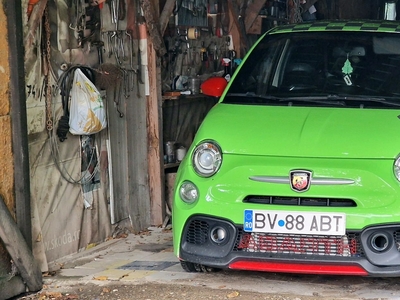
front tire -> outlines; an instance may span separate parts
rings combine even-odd
[[[199,264],[197,264],[181,260],[180,263],[181,263],[181,267],[187,272],[205,272],[203,273],[215,272],[220,271],[220,269],[206,266]]]

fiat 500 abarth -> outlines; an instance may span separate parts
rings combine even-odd
[[[297,273],[375,276],[400,276],[400,23],[395,21],[338,21],[294,24],[274,28],[264,34],[252,47],[221,94],[218,103],[210,110],[199,129],[191,146],[177,173],[173,209],[174,251],[186,271],[203,271],[219,268]],[[218,95],[219,77],[203,83],[203,93]],[[217,89],[210,92],[210,86]]]

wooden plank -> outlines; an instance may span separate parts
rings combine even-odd
[[[29,153],[28,148],[27,111],[25,89],[25,67],[23,57],[24,53],[23,44],[23,25],[22,18],[21,3],[14,0],[12,4],[7,5],[7,23],[9,54],[10,76],[9,89],[5,95],[10,98],[7,102],[11,102],[11,113],[12,143],[14,166],[13,172],[10,172],[8,176],[14,175],[14,189],[16,218],[18,222],[18,227],[26,241],[30,250],[32,246],[31,206],[30,190],[26,187],[30,187]],[[5,136],[5,131],[1,133]],[[7,166],[8,162],[3,164]],[[34,9],[35,14],[37,9]]]
[[[246,33],[252,33],[248,31],[250,30],[250,29],[257,18],[261,9],[264,7],[266,0],[256,0],[258,1],[254,1],[250,4],[248,6],[245,13],[245,21],[244,19],[245,25]]]
[[[170,17],[172,14],[175,6],[176,0],[167,0],[164,6],[160,16],[160,29],[161,35],[164,35],[165,30],[168,24]]]
[[[229,10],[230,18],[229,17],[230,23],[229,25],[230,31],[229,35],[230,34],[231,35],[233,44],[233,48],[236,52],[236,57],[244,57],[242,56],[246,53],[241,52],[243,51],[241,44],[240,34],[238,29],[236,25],[236,20],[234,20],[234,16],[232,15],[232,11]]]
[[[241,43],[240,52],[243,56],[246,54],[249,49],[249,42],[246,35],[245,28],[243,20],[243,17],[240,16],[238,7],[237,6],[234,2],[233,0],[228,0],[228,5],[230,13],[233,17],[234,23],[239,33]]]
[[[42,289],[42,273],[34,257],[16,224],[7,207],[4,202],[3,197],[0,196],[0,237],[6,249],[10,255],[20,274],[28,287],[29,291],[34,292]]]
[[[144,15],[146,21],[146,25],[148,30],[148,33],[153,44],[153,47],[157,53],[158,56],[160,57],[164,56],[167,52],[162,36],[160,32],[160,25],[158,21],[155,8],[151,0],[141,0],[141,5]]]
[[[162,123],[161,119],[162,115],[162,104],[161,85],[156,83],[161,82],[161,77],[160,68],[157,69],[157,57],[152,42],[148,40],[147,42],[148,62],[148,76],[150,89],[150,93],[146,96],[147,108],[147,125],[148,147],[148,164],[150,193],[151,221],[151,225],[162,225],[165,217],[165,198],[163,160],[163,155],[161,155],[162,143],[162,139],[161,135],[162,129]]]
[[[247,31],[248,34],[253,34],[260,35],[262,32],[262,19],[259,15],[255,20],[251,26]]]

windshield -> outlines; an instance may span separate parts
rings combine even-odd
[[[305,32],[301,33],[279,34],[266,35],[254,49],[235,77],[223,101],[227,103],[250,104],[286,105],[299,105],[355,107],[390,107],[397,108],[400,104],[400,35],[371,32]]]

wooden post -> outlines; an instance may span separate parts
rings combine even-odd
[[[263,7],[266,1],[267,0],[262,0],[260,1],[256,1],[250,4],[249,5],[246,10],[245,15],[245,25],[246,33],[248,33],[252,25],[258,16],[260,11]]]
[[[4,202],[3,197],[0,196],[0,238],[3,242],[6,249],[10,255],[21,276],[26,284],[29,290],[33,292],[38,291],[42,289],[42,273],[33,255],[16,224],[7,207]]]
[[[155,9],[153,4],[151,0],[142,0],[141,4],[146,22],[147,29],[154,48],[160,58],[167,53],[167,51],[161,34],[158,20],[156,17]]]
[[[165,30],[168,24],[170,17],[173,12],[175,6],[176,0],[167,0],[164,6],[160,16],[160,31],[161,35],[164,35]]]
[[[148,147],[148,165],[149,175],[151,220],[151,225],[159,225],[163,224],[166,209],[165,198],[165,188],[164,175],[162,148],[162,106],[161,83],[161,76],[159,64],[159,58],[157,57],[155,48],[152,39],[147,39],[148,70],[149,90],[146,94],[147,112],[147,125]]]
[[[246,34],[244,22],[244,17],[239,15],[239,10],[236,4],[233,0],[228,0],[228,6],[231,14],[232,14],[234,22],[238,30],[240,38],[241,43],[241,47],[240,52],[243,56],[247,53],[250,47]]]

